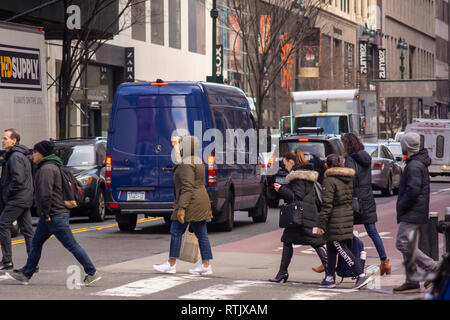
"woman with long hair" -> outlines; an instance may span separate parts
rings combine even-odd
[[[289,173],[286,178],[287,185],[274,184],[274,188],[278,192],[285,202],[289,203],[300,200],[303,202],[304,213],[306,218],[310,221],[317,221],[319,210],[317,206],[314,185],[317,181],[319,174],[313,170],[313,166],[307,162],[303,153],[301,150],[287,152],[283,157],[283,162],[286,169]],[[322,265],[317,268],[312,269],[317,272],[323,272],[327,266],[327,261],[326,250],[324,246],[325,242],[323,237],[312,233],[312,227],[303,226],[297,227],[285,228],[281,239],[283,246],[282,257],[279,271],[275,278],[268,280],[272,282],[286,282],[288,278],[288,267],[293,255],[293,244],[311,245],[316,251],[321,261]]]
[[[356,173],[353,179],[354,189],[353,197],[359,199],[360,207],[360,212],[355,212],[354,221],[354,225],[364,225],[367,233],[373,242],[380,258],[380,275],[391,274],[391,267],[389,259],[388,260],[383,243],[375,225],[377,218],[376,205],[372,189],[372,182],[371,169],[372,159],[370,155],[364,150],[364,146],[356,135],[352,133],[346,133],[341,138],[344,146],[344,150],[346,159],[345,163],[345,167],[354,169]]]

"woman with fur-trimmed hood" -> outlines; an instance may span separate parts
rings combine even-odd
[[[288,274],[287,270],[293,255],[293,244],[310,245],[315,249],[322,263],[320,267],[312,269],[317,272],[323,272],[327,264],[326,250],[324,247],[325,241],[323,237],[312,233],[312,229],[317,226],[318,211],[314,186],[317,181],[319,174],[313,170],[313,166],[307,162],[303,153],[300,149],[295,152],[292,151],[283,156],[283,161],[286,169],[289,173],[286,178],[288,184],[283,186],[274,183],[274,187],[287,204],[299,200],[303,201],[304,213],[304,224],[300,227],[285,228],[281,240],[284,243],[281,263],[279,272],[274,279],[270,279],[271,282],[286,282],[288,278]]]
[[[337,255],[340,255],[347,264],[358,276],[353,289],[359,289],[366,285],[370,281],[370,277],[366,276],[362,267],[349,248],[353,237],[353,209],[352,205],[353,193],[353,178],[355,174],[355,170],[351,168],[344,168],[344,159],[335,154],[330,154],[326,160],[326,165],[325,178],[323,182],[322,203],[322,207],[319,216],[318,228],[317,233],[325,236],[327,243],[328,266],[325,279],[321,282],[320,287],[325,288],[335,288],[335,276],[337,260]]]

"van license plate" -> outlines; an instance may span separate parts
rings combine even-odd
[[[127,192],[127,201],[145,201],[145,191],[141,192]]]

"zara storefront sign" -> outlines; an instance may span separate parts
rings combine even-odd
[[[135,66],[134,51],[134,47],[128,47],[126,48],[125,49],[125,54],[126,82],[134,82],[135,80]]]
[[[386,49],[379,49],[378,51],[379,69],[379,79],[386,79]]]
[[[360,73],[363,74],[367,74],[368,72],[367,54],[367,50],[368,46],[366,42],[360,42],[359,45],[359,50],[360,68]]]

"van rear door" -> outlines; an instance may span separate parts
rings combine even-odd
[[[194,99],[189,95],[155,94],[141,95],[119,96],[117,111],[114,116],[113,131],[112,178],[113,198],[118,201],[170,202],[174,200],[173,193],[173,170],[175,166],[171,158],[172,147],[171,142],[172,132],[177,129],[187,129],[189,134],[194,134],[194,121],[202,121],[201,109],[188,101]]]

